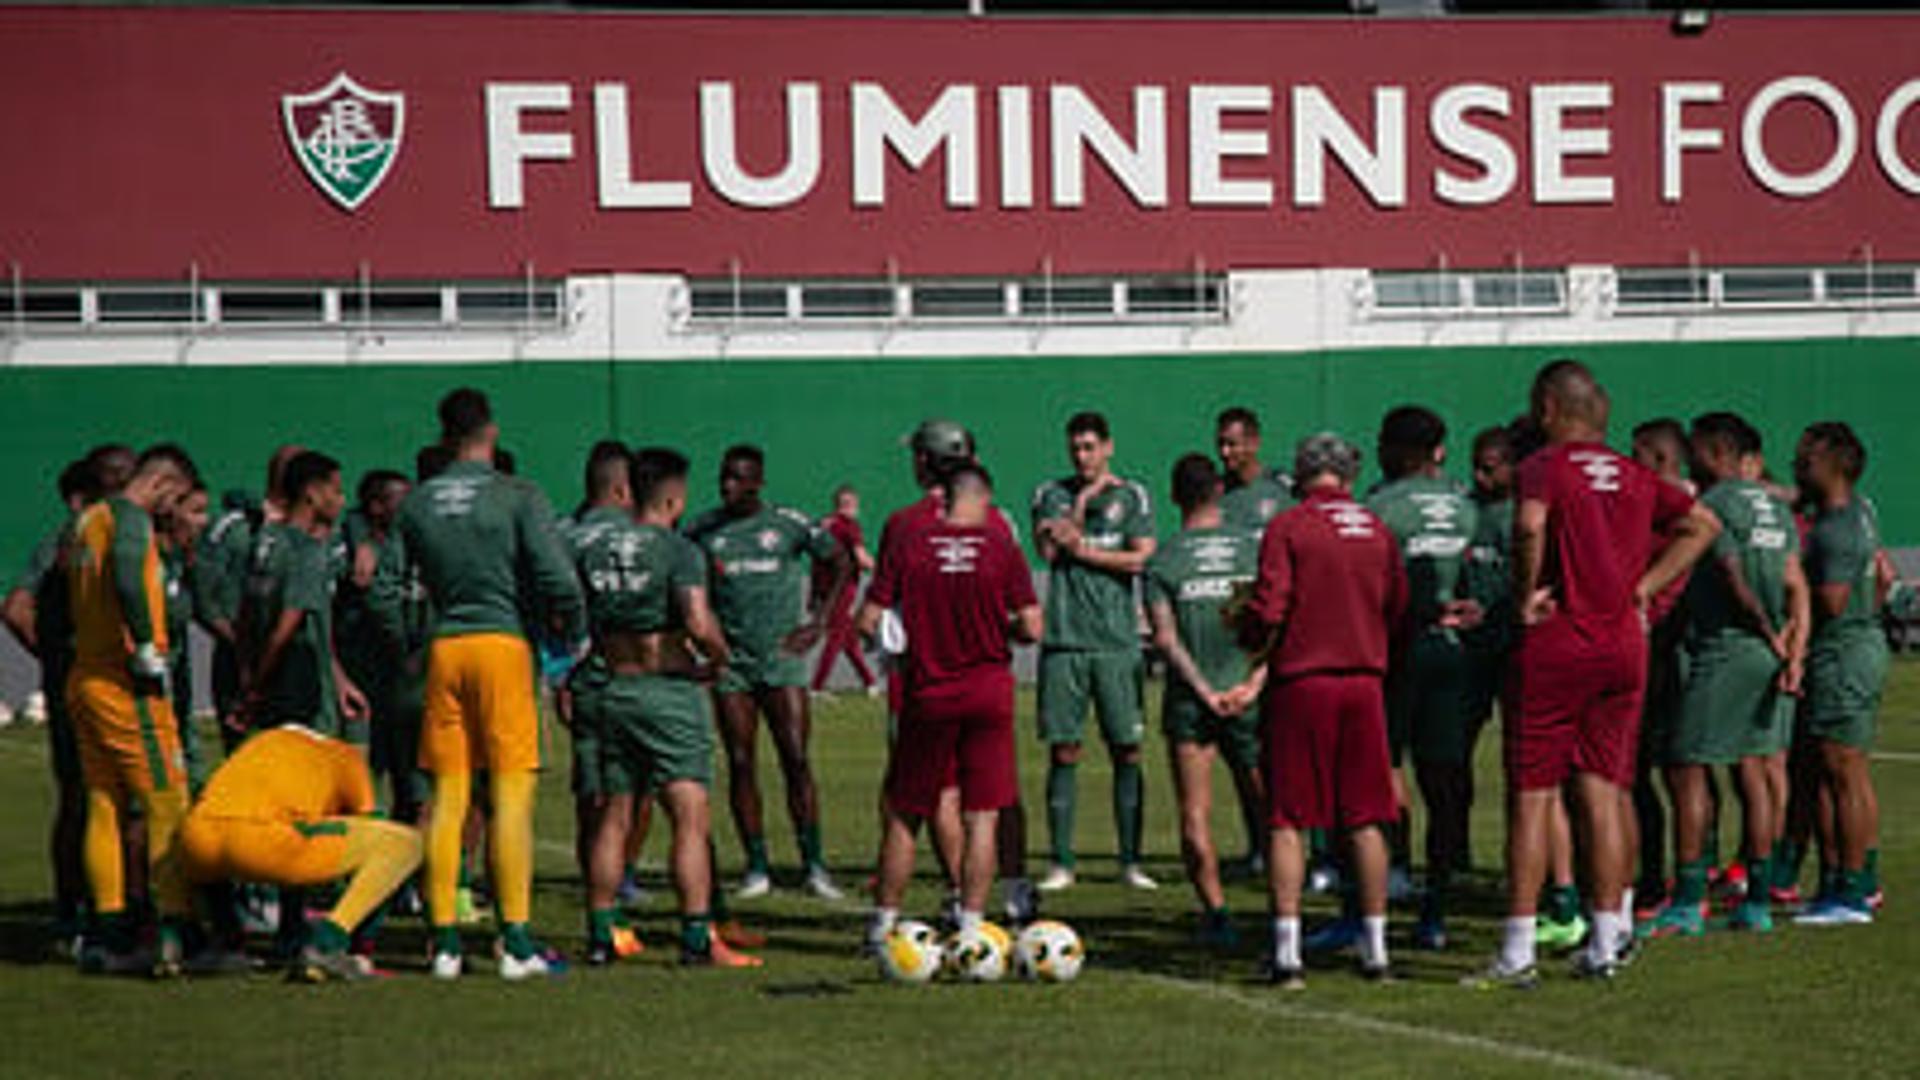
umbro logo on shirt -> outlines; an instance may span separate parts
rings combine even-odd
[[[960,537],[938,536],[930,538],[940,565],[940,572],[944,574],[971,574],[975,572],[980,549],[986,543],[983,537]]]
[[[1328,518],[1341,538],[1364,539],[1374,536],[1373,515],[1360,505],[1350,502],[1331,502],[1323,505],[1322,511]]]
[[[1602,492],[1615,492],[1621,490],[1620,481],[1622,470],[1620,459],[1609,453],[1574,453],[1569,458],[1579,466],[1588,478],[1590,490]]]

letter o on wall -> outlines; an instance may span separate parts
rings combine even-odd
[[[1799,198],[1821,194],[1840,180],[1852,163],[1858,144],[1858,124],[1851,105],[1843,94],[1830,83],[1812,76],[1788,76],[1766,84],[1749,102],[1743,117],[1741,135],[1742,155],[1748,169],[1761,184],[1778,195]],[[1836,135],[1833,150],[1826,162],[1811,172],[1790,174],[1777,167],[1767,155],[1764,143],[1764,124],[1773,109],[1787,100],[1804,97],[1818,104],[1832,119]]]

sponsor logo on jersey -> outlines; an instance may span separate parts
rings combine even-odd
[[[1570,455],[1569,460],[1576,464],[1587,477],[1590,490],[1601,492],[1616,492],[1621,490],[1620,477],[1623,471],[1620,459],[1611,453],[1589,452],[1579,452]]]
[[[378,189],[391,171],[404,139],[405,94],[369,89],[342,71],[323,87],[306,93],[282,95],[281,106],[284,130],[294,156],[316,188],[344,210],[354,212]]]
[[[984,537],[935,536],[930,538],[942,574],[973,574],[976,570],[980,551],[986,542]]]
[[[1334,527],[1337,535],[1344,539],[1362,539],[1374,536],[1374,516],[1361,505],[1348,501],[1322,503],[1321,509]]]

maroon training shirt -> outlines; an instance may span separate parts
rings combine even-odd
[[[844,587],[844,592],[850,593],[857,582],[859,574],[855,553],[862,545],[864,537],[858,521],[836,511],[822,519],[821,526],[839,545],[848,558],[852,571],[850,579]],[[833,567],[828,563],[815,561],[812,570],[812,590],[815,595],[820,595],[826,587],[832,583]],[[828,597],[829,602],[839,601],[841,597]]]
[[[1399,550],[1385,524],[1348,494],[1316,488],[1301,503],[1269,521],[1261,544],[1259,572],[1249,610],[1264,623],[1281,627],[1279,640],[1269,660],[1276,679],[1331,673],[1386,672],[1390,629],[1403,613],[1407,598],[1406,578]]]
[[[869,603],[898,608],[908,641],[907,668],[909,685],[916,694],[959,680],[982,667],[1004,667],[1010,662],[1009,615],[1037,602],[1027,562],[1002,526],[956,526],[939,519],[899,536],[880,566],[868,593]]]
[[[1516,499],[1545,502],[1548,511],[1545,556],[1541,570],[1541,586],[1553,590],[1560,614],[1589,629],[1614,626],[1634,609],[1633,591],[1650,562],[1661,532],[1692,509],[1693,497],[1645,467],[1599,443],[1568,443],[1551,446],[1528,457],[1516,471]]]

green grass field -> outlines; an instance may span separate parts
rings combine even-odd
[[[784,888],[742,912],[772,936],[764,971],[682,971],[673,965],[671,898],[657,879],[638,921],[651,949],[616,971],[576,970],[546,985],[501,985],[482,964],[457,986],[426,978],[419,927],[396,919],[383,942],[395,978],[355,986],[297,987],[267,976],[166,984],[81,977],[47,953],[43,840],[49,797],[42,732],[14,727],[0,741],[0,1048],[0,1075],[558,1075],[705,1074],[982,1077],[1013,1069],[1043,1075],[1200,1071],[1219,1076],[1306,1070],[1360,1076],[1424,1074],[1536,1075],[1542,1070],[1620,1075],[1920,1075],[1920,1041],[1904,1027],[1920,978],[1920,663],[1897,663],[1887,700],[1878,765],[1888,906],[1874,927],[1658,942],[1614,985],[1574,984],[1555,963],[1537,994],[1462,991],[1454,980],[1486,960],[1499,925],[1496,741],[1484,740],[1472,912],[1457,921],[1452,952],[1424,956],[1405,947],[1413,913],[1394,913],[1400,983],[1365,985],[1342,964],[1312,973],[1306,994],[1281,996],[1252,981],[1264,932],[1262,892],[1248,883],[1232,887],[1249,943],[1243,955],[1215,958],[1190,945],[1192,900],[1180,877],[1163,747],[1151,746],[1149,851],[1164,888],[1148,895],[1114,887],[1106,766],[1082,767],[1082,885],[1048,905],[1086,937],[1092,960],[1075,985],[888,986],[854,953],[863,915],[856,902],[828,908],[792,891],[792,843],[784,820],[770,818]],[[818,708],[816,749],[831,858],[845,885],[856,887],[868,872],[883,741],[878,703],[844,698]],[[555,768],[543,790],[536,924],[555,945],[579,947],[581,889],[571,864],[565,769]],[[1228,851],[1241,847],[1223,775],[1217,820]],[[1028,799],[1038,804],[1040,753],[1024,745]],[[924,878],[908,901],[931,913],[940,893]],[[739,858],[730,826],[722,826],[721,855],[731,877]],[[770,754],[764,768],[771,808],[780,805]],[[655,833],[647,857],[657,867],[664,838]]]

